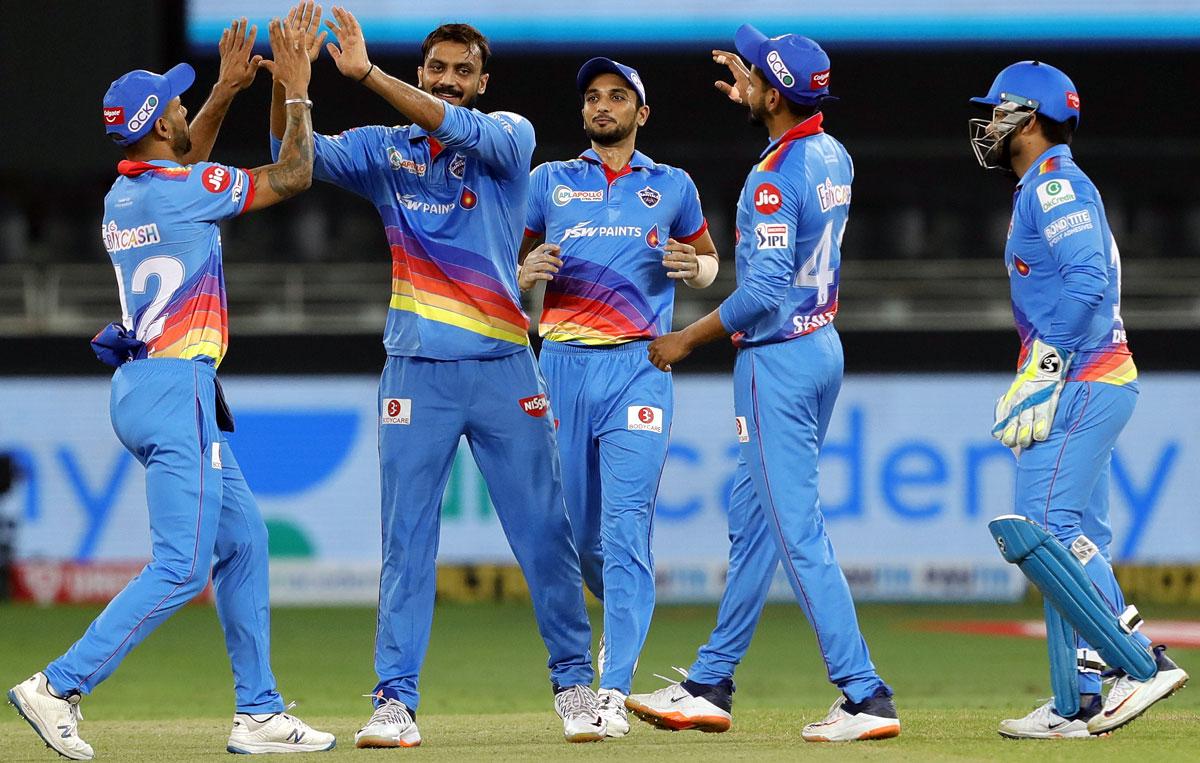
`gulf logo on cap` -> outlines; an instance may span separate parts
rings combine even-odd
[[[782,205],[782,195],[778,188],[770,183],[762,183],[756,189],[754,193],[753,201],[755,208],[760,214],[771,215],[778,211]]]
[[[107,107],[103,109],[103,117],[105,125],[117,125],[123,123],[125,120],[123,107]]]
[[[1080,99],[1077,93],[1068,91],[1066,94],[1066,102],[1068,107],[1074,110],[1080,110]]]

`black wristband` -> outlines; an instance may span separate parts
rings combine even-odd
[[[376,67],[373,63],[367,73],[362,76],[358,81],[359,84],[366,80],[375,69]]]

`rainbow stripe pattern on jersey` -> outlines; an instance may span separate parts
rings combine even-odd
[[[391,309],[415,314],[425,319],[457,327],[480,335],[521,345],[528,345],[529,319],[507,290],[493,261],[489,258],[468,250],[430,241],[421,241],[405,232],[397,225],[386,225],[386,232],[392,259]]]
[[[165,318],[162,332],[146,344],[149,357],[193,359],[208,356],[218,367],[228,348],[228,324],[226,296],[220,254],[214,253],[199,272],[178,289],[162,313]]]
[[[613,345],[656,336],[655,325],[658,317],[639,288],[628,279],[606,267],[576,258],[572,263],[547,284],[538,330],[545,339],[560,342],[574,342],[594,346]]]

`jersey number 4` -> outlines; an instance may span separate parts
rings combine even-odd
[[[157,289],[152,300],[142,313],[140,324],[134,328],[132,316],[127,303],[123,275],[119,265],[113,264],[116,272],[124,326],[135,329],[137,338],[144,342],[150,342],[162,333],[167,318],[161,314],[178,288],[182,285],[186,272],[184,265],[177,258],[166,256],[155,256],[142,261],[134,270],[131,286],[135,294],[145,294],[151,277],[157,277]]]
[[[830,220],[826,224],[819,240],[811,255],[798,270],[793,283],[794,286],[813,288],[817,289],[816,307],[822,306],[828,303],[830,296],[830,288],[835,278],[836,271],[830,267],[832,256],[834,220]],[[846,221],[844,221],[837,235],[837,244],[840,249],[846,226]]]

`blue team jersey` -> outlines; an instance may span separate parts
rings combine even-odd
[[[607,169],[595,151],[590,149],[573,161],[543,163],[532,172],[525,235],[540,236],[561,247],[562,268],[546,286],[539,331],[546,340],[582,345],[611,345],[657,337],[671,328],[675,280],[668,278],[662,260],[669,237],[688,244],[701,236],[707,228],[695,184],[684,170],[656,163],[636,150],[627,166],[617,173]]]
[[[148,357],[196,359],[219,366],[228,346],[227,315],[220,232],[217,223],[245,211],[253,201],[254,187],[252,177],[244,170],[212,163],[183,166],[171,161],[157,160],[148,163],[123,161],[117,166],[120,175],[105,198],[101,235],[116,272],[124,325],[146,344]]]
[[[789,340],[810,333],[832,323],[837,312],[840,269],[840,244],[847,223],[854,171],[851,159],[842,145],[821,129],[823,115],[819,113],[797,125],[769,145],[747,178],[738,202],[736,260],[737,288],[720,307],[720,319],[737,346],[752,346]]]
[[[1022,344],[1021,361],[1034,338],[1076,352],[1067,376],[1069,381],[1094,381],[1119,385],[1134,384],[1137,374],[1120,315],[1120,257],[1098,190],[1074,162],[1068,145],[1055,145],[1039,157],[1021,179],[1014,199],[1013,213],[1005,253],[1015,322]]]
[[[517,251],[523,228],[530,162],[535,143],[533,126],[521,116],[507,112],[484,113],[446,103],[444,121],[432,134],[417,126],[371,126],[352,129],[335,136],[315,135],[314,177],[365,197],[375,205],[383,220],[392,260],[392,288],[384,341],[387,354],[445,360],[499,357],[517,352],[528,345],[529,320],[521,308],[516,280]],[[272,138],[272,152],[277,156],[281,141]]]

